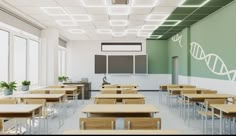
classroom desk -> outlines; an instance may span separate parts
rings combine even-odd
[[[224,133],[223,132],[222,129],[223,131],[222,120],[223,116],[227,116],[228,117],[233,118],[234,125],[233,130],[234,128],[235,129],[235,125],[236,111],[236,104],[211,104],[210,106],[212,110],[212,134],[214,134],[214,114],[215,112],[213,111],[218,110],[220,113],[220,134]],[[234,131],[234,135],[235,134],[235,130]]]
[[[4,96],[7,98],[17,98],[21,100],[21,101],[25,99],[45,99],[47,103],[58,103],[60,104],[62,109],[65,109],[63,105],[63,101],[64,101],[65,94],[20,94],[16,95]],[[59,127],[60,127],[64,124],[63,113],[64,115],[63,111],[59,112],[60,114],[61,120],[59,120]]]
[[[102,88],[101,91],[102,94],[103,92],[103,91],[107,90],[116,91],[117,94],[122,94],[122,91],[125,90],[135,90],[136,94],[138,92],[137,88]]]
[[[69,134],[74,135],[74,134],[79,135],[110,135],[108,134],[117,135],[156,135],[160,134],[158,135],[170,134],[168,135],[173,134],[180,134],[175,130],[66,130],[65,129],[64,134],[71,135]]]
[[[115,105],[107,104],[90,104],[86,106],[82,109],[82,112],[87,114],[87,116],[88,118],[90,113],[95,114],[116,114],[122,116],[125,114],[151,114],[151,117],[154,117],[154,113],[159,113],[159,111],[155,106],[148,104],[119,104]]]
[[[200,102],[204,102],[205,99],[225,99],[232,98],[236,97],[235,95],[223,94],[184,94],[183,97],[184,98],[183,102],[187,101],[187,103],[194,102],[192,103]],[[189,116],[190,111],[189,108],[190,110],[190,106],[188,103],[188,115],[187,117],[188,123],[189,125],[189,120],[190,114]],[[186,121],[186,103],[184,103],[184,118]]]
[[[42,105],[40,104],[1,104],[0,107],[0,118],[30,118],[32,121],[32,125],[33,123],[34,124],[34,120],[35,114],[37,112],[42,113]],[[34,125],[33,125],[32,128],[30,123],[30,125],[30,133],[32,133],[34,128]]]
[[[145,98],[145,96],[141,94],[99,94],[93,97],[96,99],[140,99]]]

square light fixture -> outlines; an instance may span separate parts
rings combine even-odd
[[[68,16],[68,13],[61,7],[40,7],[41,11],[42,9],[44,13],[45,12],[47,15],[52,16]]]
[[[109,22],[111,26],[127,26],[128,25],[128,21],[126,20],[110,20]]]
[[[69,29],[68,31],[71,33],[78,34],[82,34],[86,32],[82,29]]]
[[[112,33],[112,30],[110,29],[97,29],[97,33]]]
[[[130,7],[128,6],[111,6],[109,7],[108,8],[108,15],[129,15],[130,13]]]
[[[132,2],[131,6],[134,7],[155,7],[160,0],[132,0]]]
[[[153,33],[151,32],[143,32],[139,31],[137,35],[139,37],[147,37],[145,38],[151,37],[149,36]]]
[[[75,21],[71,20],[56,20],[56,23],[61,26],[78,26],[78,25]]]
[[[117,37],[121,37],[126,35],[126,33],[124,32],[114,32],[113,31],[112,36]]]
[[[164,23],[162,24],[160,25],[162,26],[177,26],[180,22],[181,24],[182,20],[166,20],[162,22]]]
[[[152,35],[148,38],[153,39],[158,39],[162,37],[162,35]]]
[[[170,14],[151,14],[147,16],[146,21],[155,21],[166,20]]]
[[[205,0],[201,3],[197,5],[189,5],[191,4],[187,5],[183,4],[188,0],[185,0],[181,3],[180,4],[178,7],[201,7],[205,5],[206,4],[212,0]]]
[[[86,7],[106,7],[107,5],[107,1],[105,0],[80,0],[83,6]]]
[[[92,17],[87,14],[72,14],[71,16],[73,20],[78,21],[91,21],[92,19],[90,18]]]
[[[155,30],[160,26],[156,25],[143,25],[142,28],[144,30]]]

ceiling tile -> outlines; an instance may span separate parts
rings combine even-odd
[[[129,25],[132,26],[140,26],[144,24],[144,21],[129,21]]]
[[[127,27],[121,26],[112,26],[112,32],[125,32],[125,28]]]
[[[54,0],[57,2],[61,5],[63,5],[65,7],[70,6],[68,7],[73,7],[77,6],[75,7],[79,6],[83,6],[80,0]]]
[[[163,7],[157,6],[159,7],[155,7],[152,11],[152,13],[171,13],[177,8],[175,7]]]
[[[130,14],[132,15],[135,14],[133,15],[138,14],[149,14],[151,12],[152,8],[133,8],[135,7],[131,8]]]
[[[160,6],[166,7],[171,6],[177,7],[177,6],[185,1],[186,0],[160,0],[157,5]]]
[[[88,12],[83,8],[85,7],[64,7],[64,8],[68,14],[85,14]]]
[[[109,20],[109,16],[107,15],[91,15],[92,20],[97,21],[108,21]]]
[[[52,0],[4,0],[7,2],[15,6],[31,7],[50,7],[55,6],[53,7],[58,6],[59,6],[56,1]]]
[[[111,21],[112,20],[127,20],[128,19],[128,15],[109,15]]]
[[[93,23],[97,26],[110,26],[109,21],[94,21]]]
[[[144,21],[147,16],[148,15],[130,15],[129,18],[129,20],[134,21],[135,20],[139,20]]]
[[[57,20],[71,20],[73,19],[69,16],[50,16],[52,19]]]
[[[86,8],[88,14],[96,15],[99,14],[107,15],[108,11],[108,9],[103,7],[93,7],[91,8]]]
[[[159,0],[133,0],[131,6],[134,7],[155,7],[157,4]]]

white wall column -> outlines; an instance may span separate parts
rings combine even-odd
[[[45,86],[50,85],[54,85],[58,83],[58,79],[57,81],[58,75],[58,49],[59,31],[55,28],[50,28],[48,29],[42,30],[41,36],[42,38],[42,45],[41,52],[42,58],[41,63],[42,61],[41,78],[41,85]]]

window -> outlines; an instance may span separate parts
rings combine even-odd
[[[64,75],[66,75],[66,52],[65,48],[63,48],[59,46],[58,55],[58,74],[59,76]]]
[[[28,53],[28,80],[30,80],[32,85],[38,84],[38,80],[39,76],[38,78],[39,70],[39,64],[38,66],[39,62],[39,42],[31,40],[29,40]]]
[[[8,79],[8,61],[9,45],[9,32],[1,30],[0,31],[0,52],[1,56],[0,71],[0,81],[6,81],[7,83]]]
[[[101,48],[102,51],[105,52],[141,52],[142,50],[142,43],[102,43]]]
[[[19,86],[20,84],[21,86],[21,82],[24,80],[26,80],[26,52],[27,40],[23,38],[16,36],[14,36],[14,49],[13,53],[14,59],[13,58],[14,62],[13,64],[14,72],[14,76],[13,80],[17,82]]]

